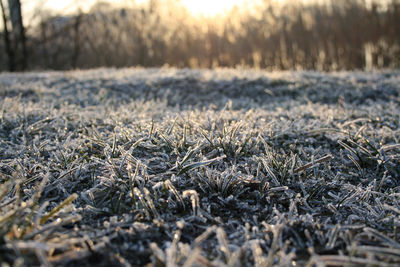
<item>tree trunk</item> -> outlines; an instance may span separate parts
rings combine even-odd
[[[22,70],[26,69],[27,63],[27,56],[26,43],[25,30],[23,24],[21,9],[21,5],[20,0],[8,0],[9,10],[12,27],[12,35],[14,43],[15,51],[17,51],[17,55],[19,55],[18,60],[19,65]]]
[[[74,33],[74,46],[72,60],[72,65],[73,69],[76,69],[77,68],[78,60],[80,53],[80,32],[79,32],[82,19],[82,14],[80,11],[79,14],[76,16],[74,26],[73,25]]]
[[[0,4],[2,12],[2,16],[4,27],[4,40],[6,52],[8,60],[8,69],[11,73],[12,72],[15,70],[15,63],[14,52],[11,46],[10,36],[9,34],[7,22],[6,10],[5,9],[2,0],[0,0]]]

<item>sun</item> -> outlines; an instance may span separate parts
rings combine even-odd
[[[221,14],[229,10],[236,5],[237,6],[242,6],[245,4],[249,4],[251,5],[261,0],[177,0],[185,7],[186,7],[189,12],[196,16],[202,16],[211,17],[216,15]],[[144,4],[150,0],[136,0],[135,3]]]
[[[240,6],[244,4],[246,2],[250,2],[252,1],[238,0],[181,0],[181,2],[189,11],[195,15],[212,16],[214,16],[218,14],[221,14],[230,9],[235,5]]]
[[[244,7],[252,9],[263,3],[263,0],[180,0],[180,4],[181,3],[194,15],[200,15],[210,17],[220,14],[222,14],[236,6],[240,8],[244,8]],[[271,0],[271,4],[278,4],[289,3],[299,1],[303,3],[308,3],[312,1],[319,1],[317,0]],[[147,1],[143,0],[141,1]]]

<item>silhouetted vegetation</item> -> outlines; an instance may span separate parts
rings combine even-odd
[[[57,69],[140,66],[150,67],[166,65],[180,67],[196,67],[207,68],[219,66],[246,66],[270,69],[311,69],[324,70],[382,68],[396,68],[400,66],[400,0],[367,2],[362,0],[331,0],[318,4],[283,4],[278,6],[269,0],[265,0],[254,12],[237,8],[232,9],[228,15],[211,18],[193,18],[185,8],[174,0],[151,1],[147,6],[137,6],[133,8],[114,8],[106,4],[99,4],[93,7],[90,12],[66,16],[52,16],[42,17],[41,23],[32,28],[28,37],[29,60],[28,64],[30,69]],[[1,59],[1,69],[6,69],[6,60]]]

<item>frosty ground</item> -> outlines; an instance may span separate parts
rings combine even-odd
[[[99,69],[87,71],[0,74],[0,261],[6,265],[83,266],[133,266],[151,264],[155,266],[283,266],[366,265],[395,266],[400,264],[400,120],[400,71],[319,73],[315,72],[267,72],[251,70]]]

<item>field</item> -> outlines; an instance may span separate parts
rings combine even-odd
[[[101,69],[86,71],[0,74],[0,260],[4,265],[27,266],[139,266],[149,264],[153,266],[333,266],[352,265],[396,266],[400,264],[400,131],[400,71],[319,73],[315,72],[269,72],[227,69],[211,70],[161,69],[139,69]]]

